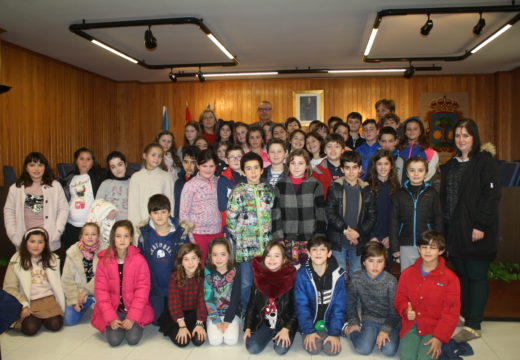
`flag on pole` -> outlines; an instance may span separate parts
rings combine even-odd
[[[187,123],[191,121],[192,121],[191,115],[189,110],[188,103],[186,100],[186,105],[185,118],[185,122]]]
[[[169,124],[167,110],[166,106],[163,106],[163,110],[162,125],[162,130],[169,130]]]

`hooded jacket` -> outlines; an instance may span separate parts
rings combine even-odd
[[[492,158],[495,154],[495,149],[493,145],[488,143],[483,145],[480,151],[471,158],[462,178],[456,207],[453,215],[447,227],[447,245],[448,251],[452,256],[486,260],[493,260],[496,256],[498,248],[499,226],[499,205],[501,194],[501,185],[499,179],[499,172],[497,162]],[[446,207],[446,177],[456,166],[457,159],[453,158],[441,167],[442,180],[441,185],[441,201],[444,208]],[[484,232],[484,238],[475,242],[471,240],[473,228]]]
[[[296,273],[294,266],[290,264],[283,265],[282,268],[274,272],[266,268],[262,263],[261,257],[256,257],[252,260],[253,280],[250,297],[244,320],[244,329],[250,329],[254,333],[266,321],[263,313],[265,306],[269,304],[269,298],[276,298],[275,302],[277,309],[277,319],[275,327],[277,332],[283,328],[287,328],[292,336],[297,331],[297,323],[295,313],[295,306],[293,293],[293,289]]]
[[[126,318],[132,320],[140,326],[143,327],[154,320],[154,312],[149,302],[150,282],[150,275],[147,263],[137,247],[130,245],[128,248],[127,253],[123,267],[123,275],[122,292],[123,301],[128,311]],[[111,321],[118,319],[117,310],[120,303],[120,284],[117,260],[113,254],[107,259],[104,254],[112,249],[107,249],[98,253],[99,261],[96,271],[95,282],[95,290],[96,306],[94,307],[91,324],[103,334],[105,329],[109,325]]]
[[[406,181],[401,189],[397,191],[393,198],[390,223],[390,237],[391,253],[399,252],[399,246],[416,246],[418,238],[424,231],[432,229],[442,233],[443,231],[442,213],[439,195],[435,189],[428,183],[424,183],[415,197],[411,191],[409,181]]]
[[[341,251],[345,236],[343,233],[348,227],[344,220],[347,203],[346,193],[344,186],[346,179],[343,177],[333,182],[329,188],[327,197],[325,210],[327,219],[327,237],[331,243],[333,250]],[[365,243],[369,241],[370,233],[377,221],[377,214],[376,199],[373,192],[365,181],[357,180],[360,187],[360,193],[358,211],[358,223],[355,229],[360,235],[356,251],[358,255],[360,255]]]
[[[294,291],[295,301],[298,305],[296,311],[298,322],[300,332],[304,335],[310,334],[316,331],[314,326],[318,312],[318,287],[314,280],[311,267],[311,259],[307,264],[299,269],[296,276],[295,289]],[[340,336],[345,321],[347,301],[347,294],[345,286],[345,271],[339,267],[335,259],[331,256],[327,261],[327,269],[324,276],[332,276],[332,288],[333,290],[330,301],[324,315],[325,326],[329,335],[334,336]]]

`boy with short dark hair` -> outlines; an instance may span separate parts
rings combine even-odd
[[[368,119],[363,122],[363,134],[366,141],[360,146],[355,150],[361,155],[362,163],[363,175],[360,177],[364,180],[366,176],[370,159],[380,147],[378,141],[378,136],[379,132],[376,121],[373,119]]]
[[[401,342],[400,358],[405,360],[412,359],[437,359],[441,354],[442,343],[448,343],[458,323],[460,314],[460,287],[458,278],[445,264],[445,260],[440,256],[444,253],[446,244],[443,236],[435,230],[429,230],[421,234],[417,244],[420,257],[413,265],[402,272],[398,284],[394,305],[401,318],[402,327],[400,331]]]
[[[340,337],[345,317],[345,311],[347,304],[347,293],[345,287],[345,271],[339,267],[332,254],[329,242],[325,236],[315,235],[307,244],[309,259],[305,266],[301,266],[297,273],[294,288],[294,296],[296,304],[296,313],[299,329],[303,338],[303,347],[310,355],[317,355],[322,351],[328,355],[337,355],[341,350]]]
[[[381,126],[384,127],[391,127],[395,129],[397,131],[399,127],[400,122],[400,118],[397,114],[393,113],[388,113],[384,115],[383,116],[381,120]]]
[[[380,131],[378,137],[378,141],[381,147],[381,149],[385,150],[390,151],[393,157],[394,161],[394,170],[398,177],[399,182],[401,183],[402,172],[404,164],[403,158],[399,156],[399,152],[396,147],[398,142],[398,137],[396,129],[390,126],[384,126]]]
[[[379,242],[371,241],[364,246],[361,258],[364,269],[355,273],[348,286],[347,325],[344,333],[349,336],[354,346],[356,352],[362,355],[371,354],[375,344],[383,354],[390,357],[395,355],[399,346],[400,317],[396,312],[393,305],[394,298],[397,286],[397,282],[394,276],[384,270],[386,264],[387,252],[383,244]]]
[[[182,162],[183,168],[178,174],[178,178],[175,182],[174,187],[174,217],[179,219],[180,198],[184,184],[196,175],[197,169],[196,165],[198,154],[200,153],[200,149],[195,146],[189,146],[183,151],[182,158]]]
[[[325,196],[331,183],[342,176],[340,161],[340,157],[345,146],[344,138],[338,134],[330,134],[325,138],[324,145],[324,151],[327,158],[315,167],[312,176],[322,184]]]
[[[266,150],[271,164],[264,169],[263,177],[273,188],[279,180],[283,178],[285,169],[285,161],[287,157],[288,153],[287,149],[287,145],[285,141],[279,139],[273,138],[268,142]]]
[[[367,183],[359,179],[361,168],[361,159],[359,153],[352,151],[347,151],[340,157],[341,167],[344,176],[333,182],[328,191],[325,210],[327,219],[327,237],[331,240],[333,254],[340,266],[346,269],[348,260],[348,272],[350,277],[361,268],[360,257],[364,244],[369,240],[370,233],[377,220],[376,209],[376,198]]]
[[[346,121],[350,129],[349,139],[347,140],[346,145],[349,149],[355,150],[364,143],[365,143],[365,139],[360,135],[360,130],[362,122],[362,115],[358,112],[352,112],[347,115]]]
[[[217,184],[217,189],[218,207],[222,217],[222,227],[224,232],[226,232],[226,212],[228,199],[234,187],[241,182],[246,180],[241,169],[241,160],[244,155],[243,147],[237,144],[234,144],[229,146],[226,152],[226,157],[225,161],[229,167],[223,171],[219,177]]]
[[[165,195],[157,194],[150,197],[148,204],[149,219],[139,225],[140,232],[138,246],[147,262],[150,272],[151,285],[149,299],[155,314],[155,323],[167,305],[168,288],[170,277],[178,251],[181,246],[189,241],[188,234],[192,229],[192,225],[185,222],[180,224],[178,218],[171,217],[171,205],[169,200]]]
[[[275,196],[272,187],[261,179],[263,171],[263,160],[259,154],[251,152],[244,155],[240,162],[241,169],[247,179],[233,188],[227,203],[227,226],[229,235],[234,245],[236,263],[240,265],[241,279],[241,302],[243,310],[247,308],[253,277],[251,263],[254,257],[262,255],[266,245],[272,238],[272,219],[271,214]]]

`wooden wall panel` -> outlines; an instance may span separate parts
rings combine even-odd
[[[52,165],[61,162],[71,162],[74,150],[82,146],[92,147],[96,153],[103,156],[110,150],[113,125],[108,123],[115,120],[116,85],[113,81],[38,54],[5,42],[0,42],[1,54],[0,82],[13,88],[0,96],[0,124],[1,134],[0,163],[13,165],[19,175],[25,155],[31,151],[39,151],[45,154]],[[3,174],[0,181],[3,182]]]

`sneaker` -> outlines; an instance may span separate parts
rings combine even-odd
[[[453,340],[457,342],[468,342],[475,339],[481,338],[481,330],[476,330],[466,326],[464,326],[457,334],[453,336]]]

